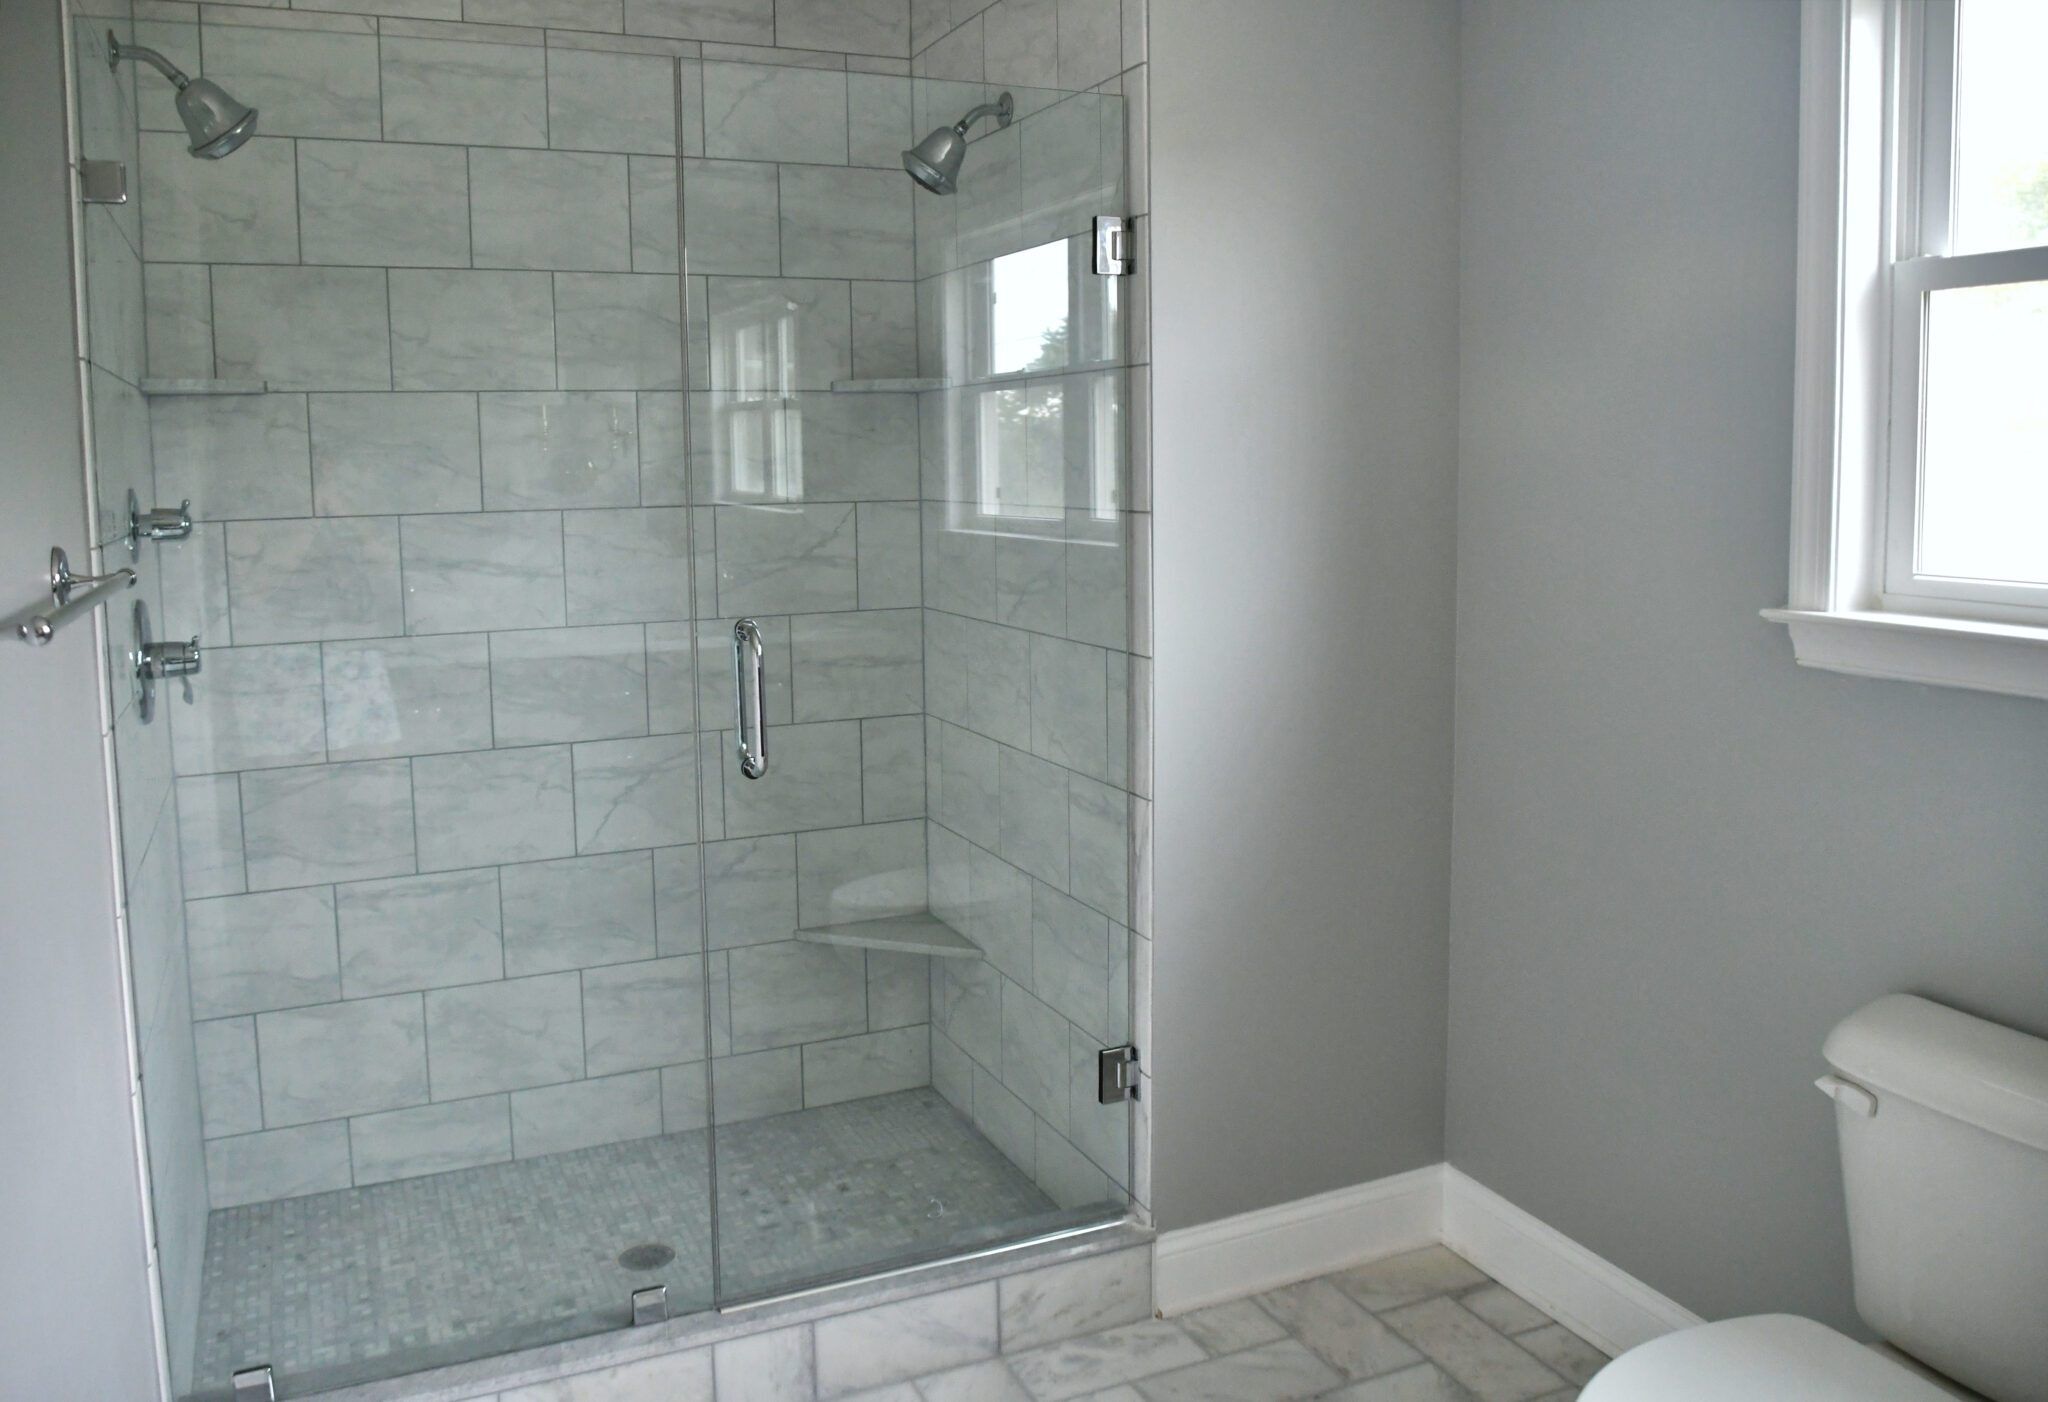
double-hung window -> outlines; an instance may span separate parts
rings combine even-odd
[[[1790,625],[1800,662],[1841,670],[2048,698],[2048,0],[1806,0],[1803,37],[1796,455],[1790,603],[1766,615]]]

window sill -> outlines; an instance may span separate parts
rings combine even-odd
[[[1799,664],[1850,674],[2048,699],[2048,628],[1886,613],[1765,609],[1762,617],[1788,626]]]

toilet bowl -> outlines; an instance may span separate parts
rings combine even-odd
[[[1838,1024],[1823,1047],[1831,1072],[1816,1083],[1836,1102],[1857,1312],[1896,1352],[1870,1348],[1816,1321],[1779,1313],[1739,1318],[1683,1329],[1628,1350],[1599,1372],[1581,1393],[1582,1402],[1947,1402],[1958,1397],[2004,1402],[2048,1402],[2048,1042],[1915,997],[1896,995],[1879,1000]]]

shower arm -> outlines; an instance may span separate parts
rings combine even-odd
[[[985,116],[997,117],[999,126],[1005,128],[1011,123],[1014,111],[1014,104],[1009,94],[1005,93],[1000,101],[993,103],[984,103],[972,109],[955,124],[953,129],[964,138],[973,123]]]
[[[146,63],[155,68],[181,91],[189,85],[190,80],[183,72],[157,51],[146,46],[121,44],[110,29],[108,33],[108,62],[111,69],[124,59],[130,59]]]

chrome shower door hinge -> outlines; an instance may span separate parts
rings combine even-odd
[[[657,1285],[633,1291],[630,1298],[632,1323],[635,1327],[662,1322],[668,1318],[668,1305],[665,1285]]]
[[[1134,1100],[1138,1097],[1138,1050],[1134,1045],[1126,1044],[1104,1049],[1098,1053],[1098,1099],[1101,1104],[1109,1105]]]
[[[1097,275],[1110,276],[1129,275],[1133,266],[1130,223],[1124,216],[1098,215],[1093,220],[1094,250],[1094,270]]]
[[[124,163],[113,160],[81,159],[78,164],[81,202],[88,204],[105,204],[120,205],[128,202],[127,171]]]
[[[235,1371],[231,1376],[232,1402],[275,1402],[276,1396],[271,1365],[259,1365]]]

